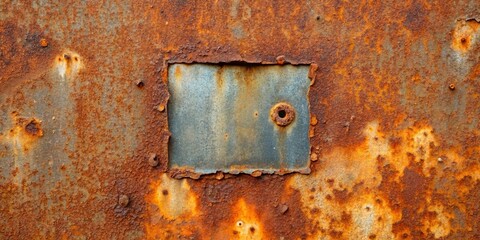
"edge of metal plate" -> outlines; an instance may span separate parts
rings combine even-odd
[[[188,177],[197,178],[205,174],[223,173],[236,174],[244,173],[258,176],[262,174],[310,173],[310,142],[309,138],[310,122],[310,108],[308,95],[312,81],[312,70],[316,71],[316,65],[229,63],[216,64],[206,63],[173,63],[167,65],[167,83],[170,96],[167,108],[169,130],[171,134],[168,147],[168,170],[174,178]],[[291,104],[295,110],[295,118],[292,123],[284,127],[277,125],[271,118],[272,107],[281,102]]]

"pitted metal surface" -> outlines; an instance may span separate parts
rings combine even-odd
[[[0,2],[0,239],[480,239],[480,120],[480,22],[480,2],[476,0],[454,1],[265,1],[236,0],[216,1],[30,1],[21,0]],[[234,175],[221,172],[205,175],[198,179],[174,179],[169,168],[169,139],[174,137],[169,128],[168,66],[178,63],[236,64],[245,63],[262,65],[278,64],[282,66],[308,64],[315,66],[307,75],[312,79],[308,94],[310,110],[309,144],[312,173],[279,175],[257,173]]]

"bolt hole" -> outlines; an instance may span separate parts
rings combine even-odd
[[[461,41],[464,45],[466,42],[466,38],[461,38]]]
[[[270,115],[272,119],[278,126],[283,127],[287,126],[288,125],[294,120],[295,116],[295,111],[293,107],[287,103],[283,102],[277,104],[273,107],[271,111],[271,115]]]
[[[241,221],[239,221],[236,223],[238,227],[239,227],[243,226],[243,222]]]
[[[78,57],[74,57],[74,60],[77,61],[78,61]]]

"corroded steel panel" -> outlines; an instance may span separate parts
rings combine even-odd
[[[476,0],[446,1],[257,1],[250,0],[200,1],[33,1],[0,1],[0,239],[480,239],[480,233],[480,62],[480,2]],[[196,179],[174,179],[168,168],[168,145],[171,134],[168,125],[168,66],[177,63],[240,63],[256,64],[317,64],[319,70],[309,74],[313,80],[308,97],[310,109],[310,174],[258,175],[215,173]]]
[[[169,146],[169,168],[176,172],[189,171],[200,174],[209,174],[218,172],[233,173],[268,173],[309,172],[310,152],[309,134],[310,118],[307,96],[311,81],[308,76],[310,66],[274,65],[259,65],[255,66],[196,64],[173,64],[168,69],[168,87],[170,95],[168,111],[169,130],[171,134]],[[283,108],[275,108],[280,105],[289,106],[290,112]]]

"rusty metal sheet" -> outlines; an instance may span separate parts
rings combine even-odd
[[[16,0],[0,2],[0,239],[469,239],[480,239],[480,6],[479,0],[439,1],[410,0],[406,1],[269,1],[255,0],[87,1]],[[318,64],[308,96],[310,111],[310,174],[260,175],[218,173],[205,175],[198,179],[172,177],[168,164],[169,138],[173,137],[168,124],[168,66],[177,63],[242,63],[259,64]]]
[[[190,171],[201,174],[215,173],[219,171],[227,173],[246,173],[251,174],[256,171],[267,173],[309,172],[310,147],[309,136],[310,117],[307,96],[311,81],[308,77],[309,66],[277,65],[246,65],[174,64],[168,67],[168,85],[170,96],[168,107],[169,129],[171,133],[169,148],[169,165],[173,172]],[[289,106],[290,111],[278,108],[276,106]],[[279,114],[278,119],[284,122],[278,123],[273,115]]]

